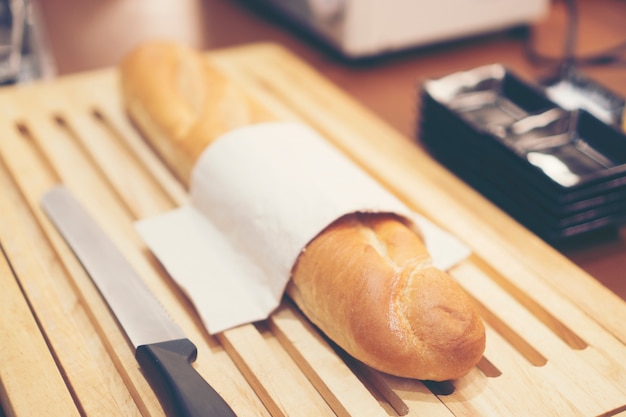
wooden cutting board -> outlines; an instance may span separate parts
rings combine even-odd
[[[185,204],[187,194],[130,124],[120,104],[114,68],[62,78],[50,82],[4,88],[0,94],[0,241],[4,255],[0,258],[0,402],[7,416],[163,416],[156,396],[146,382],[119,327],[81,267],[39,208],[40,195],[59,182],[66,184],[103,225],[160,300],[199,348],[197,368],[240,416],[572,416],[626,416],[626,303],[439,166],[409,139],[400,135],[287,51],[271,44],[257,44],[210,53],[225,73],[266,106],[287,120],[300,120],[313,127],[410,206],[465,241],[473,250],[472,256],[450,272],[475,300],[486,322],[488,341],[484,359],[463,379],[437,384],[383,375],[353,361],[332,347],[287,300],[269,320],[208,336],[192,306],[136,235],[132,222]]]

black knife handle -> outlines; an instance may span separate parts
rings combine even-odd
[[[136,358],[160,401],[167,414],[173,417],[235,417],[234,412],[222,398],[203,378],[192,365],[197,355],[197,348],[188,338],[169,341],[139,346],[136,350]]]

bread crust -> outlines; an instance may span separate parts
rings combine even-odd
[[[205,58],[201,57],[197,51],[178,43],[167,41],[155,41],[142,44],[128,53],[119,64],[121,91],[124,105],[132,121],[182,183],[189,185],[191,169],[203,150],[217,137],[238,127],[275,119],[270,113],[247,98],[235,84],[229,82],[220,71]]]
[[[326,229],[308,245],[296,264],[288,290],[290,296],[310,320],[324,331],[326,335],[350,354],[375,369],[398,376],[439,381],[458,378],[468,373],[481,357],[485,346],[484,327],[469,298],[461,287],[446,273],[432,266],[430,257],[421,239],[406,225],[393,215],[375,214],[355,214],[341,219]]]
[[[483,324],[466,293],[448,274],[432,266],[430,256],[420,236],[396,216],[381,214],[354,214],[342,217],[323,231],[304,249],[292,271],[288,294],[309,319],[335,343],[357,359],[380,371],[403,377],[440,381],[462,377],[480,360],[485,347],[485,332]],[[192,168],[202,151],[217,137],[233,128],[276,118],[246,96],[205,58],[195,51],[178,43],[156,41],[143,44],[128,54],[120,64],[120,84],[124,104],[131,119],[155,150],[183,183],[188,186]]]

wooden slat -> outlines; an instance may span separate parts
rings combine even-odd
[[[0,397],[3,409],[7,417],[32,415],[45,416],[80,416],[79,412],[49,350],[43,337],[4,256],[0,260],[0,279],[2,290],[0,294],[0,331],[3,335],[0,347]]]
[[[120,364],[125,363],[134,373],[134,378],[122,373],[122,377],[126,384],[132,379],[143,382],[142,388],[131,393],[143,415],[163,415],[157,400],[140,373],[128,364],[135,364],[133,354],[114,320],[80,265],[42,213],[39,207],[39,201],[44,192],[59,182],[60,178],[49,161],[36,146],[36,137],[40,131],[47,140],[64,139],[59,133],[50,117],[37,118],[35,112],[35,118],[28,120],[20,118],[20,124],[28,127],[29,135],[2,135],[0,147],[0,151],[7,164],[8,170],[23,194],[29,209],[39,221],[58,256],[62,260],[69,260],[62,264],[72,277],[75,289],[91,295],[87,298],[77,295],[83,305],[89,306],[86,311],[108,351],[115,350],[119,355],[112,358],[119,370],[127,369]],[[67,341],[69,350],[59,354],[70,358],[76,353],[75,348],[80,349],[80,343],[71,343],[80,340],[82,331],[88,331],[81,327],[81,331]],[[19,102],[19,96],[11,100],[12,108],[4,107],[3,115],[7,115],[16,110]],[[62,146],[63,141],[58,140],[58,151],[67,157],[73,155],[68,149]],[[62,163],[70,167],[77,167],[72,159],[64,159]],[[37,236],[31,236],[32,241],[37,241]],[[86,374],[86,378],[98,376]],[[81,401],[89,401],[89,398],[81,398]],[[103,390],[109,390],[104,386],[99,388]],[[128,408],[127,412],[132,413],[132,408]],[[94,390],[94,395],[98,395],[98,390]]]
[[[338,416],[381,416],[385,414],[369,391],[362,385],[348,367],[309,322],[304,319],[291,303],[286,302],[269,318],[269,324],[273,332],[302,371],[331,406]]]
[[[102,412],[132,416],[140,415],[114,366],[111,362],[67,280],[66,272],[60,269],[45,238],[39,229],[35,219],[30,216],[28,208],[11,185],[5,171],[2,169],[0,185],[3,197],[0,201],[0,212],[4,213],[0,228],[0,236],[4,238],[3,248],[8,257],[12,260],[12,267],[45,335],[47,341],[76,397],[80,398],[80,408],[87,414]],[[39,257],[31,256],[37,252]]]
[[[537,349],[549,362],[537,369],[552,385],[552,390],[559,392],[586,415],[599,415],[605,410],[617,408],[623,403],[626,393],[622,387],[612,383],[608,375],[601,374],[595,364],[587,362],[577,355],[577,351],[569,347],[514,299],[491,281],[483,272],[467,263],[463,268],[457,268],[454,275],[470,290],[472,295],[489,308],[522,337]],[[624,374],[624,369],[615,362],[614,372]],[[578,377],[585,374],[584,380]]]
[[[260,332],[253,325],[244,325],[221,333],[218,338],[233,356],[236,362],[255,390],[267,406],[273,416],[329,416],[333,414],[329,406],[306,379],[304,375],[294,370],[293,365],[283,357],[278,356]]]
[[[74,416],[79,417],[80,413],[76,405],[42,333],[18,282],[7,260],[4,250],[5,242],[8,237],[3,226],[6,222],[0,222],[0,289],[0,333],[2,337],[0,344],[0,400],[6,417],[11,417],[35,415],[42,416]],[[0,165],[0,177],[3,182],[7,179],[4,167]]]
[[[182,205],[187,201],[188,196],[184,188],[172,174],[129,121],[125,114],[117,89],[117,74],[115,70],[105,70],[93,74],[89,77],[74,79],[64,87],[64,91],[71,96],[71,104],[96,116],[100,124],[110,132],[111,138],[119,141],[124,144],[141,163],[142,167],[147,170],[158,185],[162,187],[162,191],[177,205]]]

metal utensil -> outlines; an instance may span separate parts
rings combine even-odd
[[[114,244],[88,213],[63,185],[46,192],[41,201],[42,207],[82,264],[124,329],[135,350],[136,358],[168,414],[172,416],[199,417],[217,416],[222,417],[236,416],[231,408],[191,365],[197,355],[196,346],[185,336],[182,330],[171,318]]]

